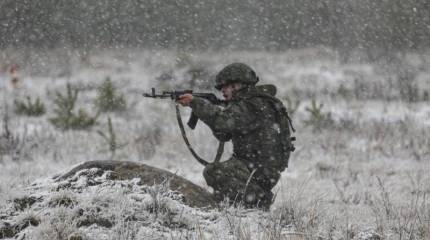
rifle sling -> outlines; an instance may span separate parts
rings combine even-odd
[[[181,134],[187,147],[191,153],[196,159],[198,162],[205,166],[209,164],[206,160],[202,159],[194,150],[191,145],[186,135],[186,134],[183,123],[180,113],[179,106],[177,105],[175,106],[176,110],[176,115]],[[219,145],[217,151],[216,158],[215,156],[214,162],[219,162],[220,159],[222,155],[224,148],[224,146],[225,142],[221,141],[220,140]]]

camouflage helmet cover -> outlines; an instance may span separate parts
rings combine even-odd
[[[255,85],[259,80],[252,68],[245,64],[241,63],[233,63],[225,67],[217,74],[215,87],[216,89],[220,90],[224,85],[234,83],[243,83],[249,85]]]

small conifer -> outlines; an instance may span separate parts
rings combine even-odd
[[[108,112],[125,110],[126,106],[126,102],[125,97],[121,94],[117,93],[117,90],[110,78],[106,78],[106,79],[103,83],[99,88],[97,97],[95,101],[95,104],[100,111],[103,112]]]
[[[71,129],[84,129],[88,128],[92,126],[96,123],[96,118],[98,117],[98,113],[93,117],[89,116],[83,109],[79,109],[77,115],[73,111],[75,107],[78,95],[78,90],[72,88],[70,84],[67,84],[67,90],[65,96],[59,92],[56,93],[56,98],[54,102],[57,107],[54,111],[57,115],[49,121],[56,127],[64,130]]]
[[[312,99],[311,106],[312,107],[306,107],[306,111],[310,113],[310,115],[308,119],[304,121],[305,125],[310,126],[312,126],[314,131],[319,131],[324,128],[327,127],[331,126],[335,123],[334,122],[331,116],[331,113],[324,113],[322,110],[324,105],[323,103],[317,104],[315,99]]]
[[[26,101],[16,100],[14,101],[15,107],[15,113],[20,115],[35,116],[40,116],[46,113],[46,109],[44,103],[38,98],[33,102],[30,96],[26,96]]]

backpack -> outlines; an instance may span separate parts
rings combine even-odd
[[[275,117],[276,121],[279,125],[280,129],[280,140],[282,145],[283,157],[283,161],[281,164],[282,171],[288,167],[290,153],[294,151],[295,147],[293,143],[296,139],[292,134],[295,130],[292,124],[292,121],[288,114],[286,107],[284,105],[278,98],[274,97],[276,93],[276,87],[272,85],[260,85],[256,87],[258,91],[252,93],[250,97],[258,97],[266,99],[270,104],[276,113]]]

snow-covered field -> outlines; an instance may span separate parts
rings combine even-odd
[[[262,52],[233,52],[179,53],[172,50],[127,50],[95,51],[84,56],[73,51],[63,50],[46,52],[30,51],[23,53],[7,50],[0,54],[0,64],[7,64],[12,59],[20,64],[18,85],[12,86],[6,71],[0,72],[1,116],[5,115],[8,106],[10,132],[20,144],[0,154],[0,221],[22,220],[27,215],[39,216],[41,225],[27,227],[25,239],[62,239],[54,233],[59,227],[55,222],[67,219],[70,232],[79,231],[85,239],[380,239],[430,239],[430,207],[427,196],[430,192],[430,54],[410,54],[371,63],[356,61],[341,63],[336,53],[326,49],[308,49],[278,53]],[[211,91],[209,82],[197,80],[192,85],[190,70],[197,72],[204,78],[209,79],[225,65],[234,61],[246,62],[255,69],[263,84],[275,84],[278,88],[278,96],[290,107],[297,138],[296,149],[291,158],[289,167],[274,190],[278,195],[270,212],[229,208],[213,211],[191,209],[177,202],[171,204],[172,211],[186,223],[166,224],[166,216],[161,217],[144,210],[139,217],[153,220],[125,219],[124,214],[128,206],[143,207],[135,202],[132,197],[121,192],[120,186],[134,186],[132,181],[120,184],[112,184],[109,193],[102,190],[84,195],[73,192],[51,194],[73,195],[91,209],[99,198],[101,203],[115,199],[117,208],[105,209],[116,225],[112,227],[93,225],[77,228],[70,215],[71,207],[51,207],[50,214],[46,214],[49,204],[19,212],[10,210],[14,200],[38,191],[27,187],[36,180],[45,193],[53,188],[49,178],[83,161],[110,159],[109,146],[96,131],[106,131],[109,115],[119,142],[126,144],[116,152],[114,159],[136,161],[171,171],[201,186],[208,188],[202,176],[203,167],[191,156],[182,140],[175,118],[174,102],[167,100],[155,100],[142,97],[142,92],[149,92],[151,87],[167,90],[195,87],[197,91]],[[127,99],[127,108],[124,112],[102,113],[98,118],[98,124],[89,130],[58,130],[47,120],[53,116],[55,91],[65,92],[67,82],[80,89],[77,104],[92,115],[97,114],[93,102],[97,95],[97,89],[108,76]],[[217,142],[201,121],[195,131],[187,130],[195,150],[208,160],[214,158]],[[27,96],[42,98],[48,112],[40,117],[27,117],[13,113],[14,99],[23,99]],[[322,105],[322,112],[327,120],[308,125],[312,100]],[[227,159],[232,150],[230,145],[222,157]],[[190,111],[182,108],[183,118],[187,118]],[[6,130],[2,126],[2,145]]]

